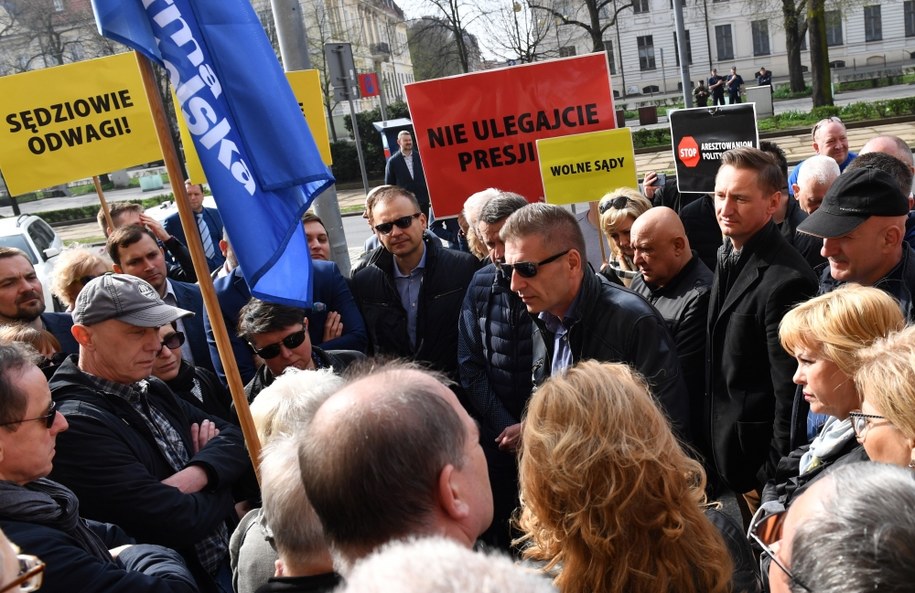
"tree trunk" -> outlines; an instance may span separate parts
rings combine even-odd
[[[782,8],[784,20],[790,90],[796,93],[804,91],[805,87],[801,61],[801,48],[803,36],[798,20],[799,10],[795,0],[782,0]]]
[[[834,105],[831,86],[831,77],[826,36],[824,0],[809,0],[808,5],[808,18],[810,49],[813,107]]]
[[[602,36],[603,31],[601,30],[600,16],[596,0],[590,0],[586,2],[588,10],[590,23],[589,31],[592,41],[593,46],[592,51],[597,52],[605,52]]]

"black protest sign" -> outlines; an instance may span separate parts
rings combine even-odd
[[[710,193],[714,191],[715,179],[720,163],[721,155],[731,149],[745,147],[758,147],[758,134],[756,120],[755,105],[750,103],[706,108],[680,109],[669,113],[672,144],[677,174],[678,191],[682,193]]]

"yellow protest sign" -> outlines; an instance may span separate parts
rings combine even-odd
[[[132,52],[8,76],[0,78],[0,167],[10,193],[16,195],[146,162],[160,160],[161,156],[148,101],[145,94],[135,54]]]
[[[536,140],[546,202],[554,204],[570,204],[598,200],[610,190],[620,187],[637,187],[637,178],[631,129],[623,128]]]
[[[299,105],[300,109],[308,124],[311,134],[315,141],[324,163],[330,167],[332,162],[328,132],[318,69],[285,72],[287,79]],[[189,179],[196,183],[205,183],[206,179],[190,135],[183,117],[178,117],[179,131],[185,155],[185,161]],[[172,91],[173,104],[178,104],[176,97]]]

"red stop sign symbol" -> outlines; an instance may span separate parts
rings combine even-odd
[[[677,158],[687,167],[692,168],[698,165],[700,157],[698,144],[692,136],[684,136],[679,143],[677,149]]]

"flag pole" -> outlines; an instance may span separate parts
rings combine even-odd
[[[234,358],[223,316],[214,289],[196,222],[188,200],[176,148],[169,130],[164,106],[149,59],[135,51],[145,89],[149,101],[157,134],[174,196],[203,299],[211,324],[217,346],[252,464],[259,479],[260,442],[251,415],[240,374]]]
[[[93,178],[95,189],[97,193],[106,222],[107,228],[114,230],[114,225],[112,221],[108,204],[102,189],[99,177],[96,174]]]

